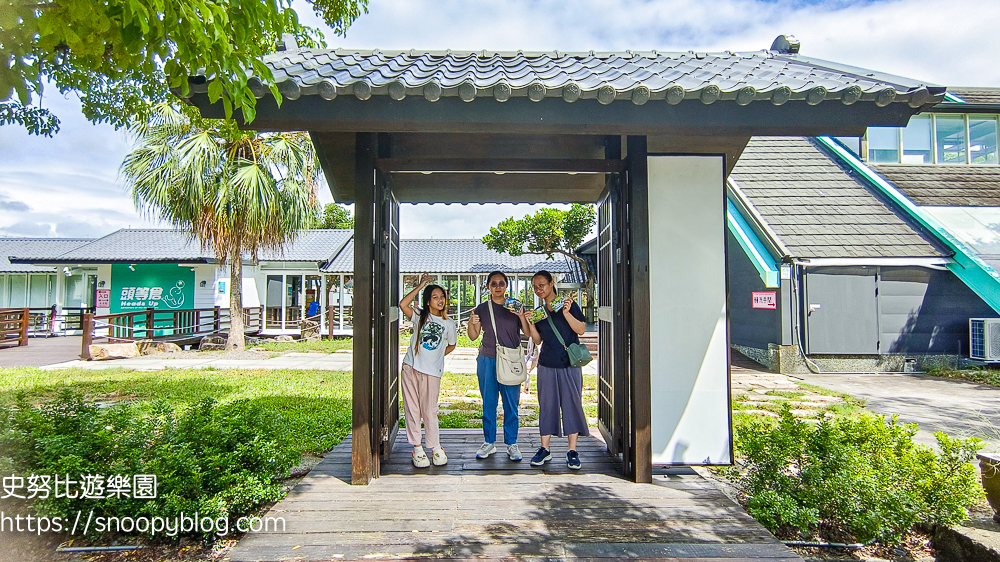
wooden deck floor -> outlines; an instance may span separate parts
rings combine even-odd
[[[37,337],[29,338],[28,345],[17,347],[7,347],[0,350],[0,367],[31,366],[41,366],[79,359],[82,345],[82,336],[58,336],[49,338]]]
[[[581,439],[579,447],[584,470],[568,471],[565,461],[566,439],[553,439],[553,460],[543,468],[530,467],[528,460],[540,443],[536,428],[522,428],[519,439],[525,460],[511,463],[502,450],[484,462],[473,456],[482,440],[481,430],[442,430],[442,444],[449,456],[448,466],[414,469],[404,434],[399,433],[392,459],[370,486],[350,486],[350,441],[343,442],[266,516],[285,518],[285,532],[247,534],[229,555],[232,561],[443,558],[450,559],[640,559],[731,560],[766,559],[770,562],[802,561],[713,486],[690,469],[657,469],[653,484],[634,484],[619,477],[602,441],[594,437]]]

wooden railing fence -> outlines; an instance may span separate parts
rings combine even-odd
[[[28,331],[30,314],[28,308],[18,309],[5,308],[7,309],[0,309],[0,346],[7,347],[14,343],[18,346],[23,346],[28,344]]]
[[[122,343],[152,340],[184,344],[194,344],[205,336],[228,332],[231,318],[229,309],[215,308],[176,310],[161,310],[149,308],[145,310],[96,316],[90,313],[84,314],[82,320],[83,333],[81,355],[85,359],[90,359],[89,347],[96,343]],[[257,334],[263,327],[264,312],[263,307],[243,308],[244,334]]]

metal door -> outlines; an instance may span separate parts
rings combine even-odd
[[[876,273],[876,267],[845,267],[834,269],[821,268],[811,269],[806,272],[804,313],[806,317],[807,333],[807,352],[811,354],[879,354],[879,338]]]
[[[624,475],[632,474],[628,417],[629,411],[628,393],[627,352],[628,346],[626,329],[628,309],[625,292],[625,273],[627,266],[624,229],[626,216],[626,206],[622,198],[622,191],[618,175],[612,175],[598,206],[598,276],[599,386],[598,425],[610,451],[621,459],[621,470]]]
[[[378,174],[379,178],[375,195],[375,263],[373,285],[374,316],[373,321],[373,359],[372,450],[379,463],[389,458],[399,427],[400,414],[399,397],[399,315],[399,204],[392,191],[387,175]],[[373,472],[377,475],[381,472],[377,466]]]

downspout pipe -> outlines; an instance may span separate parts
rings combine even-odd
[[[837,159],[862,176],[871,186],[898,206],[907,217],[931,233],[954,254],[947,267],[997,313],[1000,314],[1000,274],[984,261],[973,251],[960,241],[933,217],[927,213],[869,167],[851,152],[829,136],[820,136],[815,139],[830,151]]]

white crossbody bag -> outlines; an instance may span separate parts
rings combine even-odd
[[[488,300],[487,303],[496,342],[496,367],[497,381],[503,385],[520,385],[527,379],[528,375],[525,360],[525,355],[519,342],[518,348],[508,348],[500,344],[494,316],[492,301]]]

